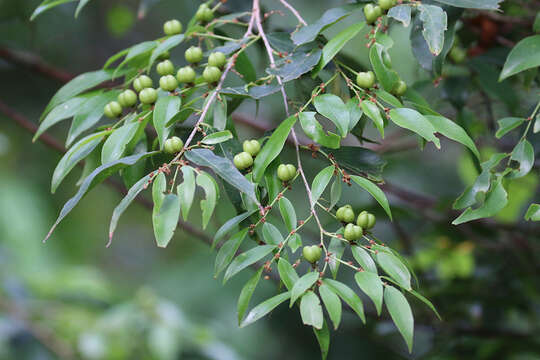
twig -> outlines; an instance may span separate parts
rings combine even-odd
[[[295,8],[289,4],[286,0],[280,0],[281,3],[295,16],[302,25],[307,26],[307,24],[306,22]]]

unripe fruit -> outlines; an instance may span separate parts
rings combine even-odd
[[[403,80],[399,80],[395,85],[392,91],[393,94],[398,96],[402,96],[406,91],[407,90],[407,86],[405,82]]]
[[[198,21],[203,22],[208,22],[212,21],[213,17],[214,17],[213,12],[208,6],[207,4],[201,4],[195,15],[195,19]]]
[[[203,74],[203,79],[208,83],[214,83],[219,81],[221,77],[222,74],[220,69],[214,66],[207,66],[204,70],[202,76]]]
[[[382,16],[383,12],[382,8],[381,7],[377,5],[378,6],[374,6],[373,11],[376,16],[376,19]]]
[[[175,90],[178,86],[178,82],[176,78],[172,75],[167,75],[160,78],[160,88],[164,90],[165,91],[169,91],[171,92]]]
[[[225,56],[226,55],[221,52],[215,52],[211,53],[208,59],[208,65],[210,66],[214,66],[220,68],[221,68],[226,64],[227,60]]]
[[[122,107],[118,102],[114,101],[113,101],[109,103],[104,107],[104,113],[107,117],[112,118],[113,118],[117,117],[122,114]]]
[[[355,216],[354,211],[353,211],[351,206],[350,205],[346,205],[346,206],[341,207],[337,210],[336,215],[337,219],[342,222],[349,223],[350,223],[354,222]]]
[[[353,241],[357,240],[361,238],[363,234],[363,229],[359,226],[350,223],[345,227],[344,231],[344,235],[345,239],[349,241]]]
[[[164,146],[164,151],[169,154],[175,154],[181,151],[184,145],[183,140],[176,136],[173,136],[165,141]]]
[[[367,23],[370,24],[374,23],[375,21],[378,17],[375,10],[375,6],[372,4],[367,4],[364,8],[364,13],[366,20]]]
[[[467,54],[465,50],[460,47],[459,47],[455,46],[457,47],[453,47],[449,54],[449,56],[453,62],[454,61],[457,64],[459,64],[463,62],[466,58]]]
[[[383,53],[382,60],[383,58],[383,63],[387,68],[391,68],[392,66],[391,58],[387,51],[384,51]]]
[[[311,246],[304,246],[302,250],[303,257],[309,262],[313,264],[320,260],[322,254],[322,250],[319,246],[315,245]]]
[[[185,59],[190,63],[197,63],[201,61],[203,57],[203,53],[201,48],[199,47],[192,46],[186,50],[185,53]]]
[[[157,72],[160,76],[170,75],[174,74],[174,64],[169,60],[165,60],[159,63],[158,63],[156,68]]]
[[[364,229],[372,229],[376,222],[376,219],[374,215],[366,211],[362,211],[358,216],[357,221],[357,225],[363,228]]]
[[[357,75],[356,81],[358,86],[364,89],[366,89],[370,88],[374,85],[375,81],[375,76],[373,72],[372,71],[368,71],[366,72],[359,72]]]
[[[141,103],[146,104],[153,104],[157,99],[158,95],[156,90],[152,88],[144,88],[139,94],[139,99]]]
[[[277,173],[278,179],[285,182],[292,180],[296,175],[296,168],[294,165],[290,164],[284,165],[286,164],[282,164],[278,166]]]
[[[187,67],[180,68],[178,71],[176,76],[178,81],[181,83],[192,83],[194,82],[196,78],[196,74],[194,70],[189,66],[185,66]]]
[[[246,152],[242,152],[234,156],[233,161],[237,169],[242,170],[246,169],[253,165],[253,159],[251,155]]]
[[[138,92],[140,92],[144,89],[146,88],[150,88],[153,86],[153,82],[151,78],[145,75],[140,76],[134,80],[133,85],[134,89]]]
[[[137,95],[133,90],[129,89],[126,90],[119,94],[118,99],[119,104],[123,107],[129,107],[134,106],[137,102]]]
[[[253,156],[256,156],[259,152],[261,148],[260,143],[256,140],[245,140],[243,143],[243,150]]]
[[[390,8],[394,7],[396,3],[395,0],[379,0],[378,3],[381,9],[385,11],[390,9]]]
[[[165,34],[170,36],[171,35],[180,34],[182,31],[182,26],[181,22],[175,19],[171,20],[164,23],[163,28]]]

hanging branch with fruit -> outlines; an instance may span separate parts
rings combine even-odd
[[[424,47],[423,61],[428,60],[435,81],[440,74],[443,61],[452,49],[454,59],[464,54],[453,44],[455,19],[449,19],[446,11],[452,6],[497,10],[500,0],[481,0],[475,5],[457,0],[438,0],[428,5],[418,1],[379,0],[377,4],[349,4],[328,10],[310,26],[288,1],[276,1],[276,6],[284,5],[298,23],[291,33],[267,31],[264,21],[272,14],[263,14],[258,0],[254,0],[249,11],[214,17],[222,3],[204,2],[184,30],[179,20],[166,21],[162,38],[139,43],[112,56],[100,70],[80,75],[60,89],[45,109],[35,138],[60,121],[73,118],[65,144],[70,148],[53,171],[52,186],[53,193],[78,162],[86,160],[77,194],[66,203],[47,238],[89,190],[112,174],[119,174],[129,190],[112,214],[109,237],[111,241],[121,215],[137,196],[149,188],[153,202],[152,222],[157,246],[166,247],[176,232],[180,215],[186,221],[194,211],[203,229],[208,225],[221,196],[232,203],[236,211],[216,232],[212,247],[217,249],[215,275],[223,274],[224,283],[250,266],[257,270],[241,291],[238,303],[238,322],[242,328],[260,319],[282,303],[299,308],[303,323],[313,327],[325,358],[329,344],[329,323],[336,330],[342,318],[343,303],[365,323],[364,303],[359,293],[368,298],[375,309],[374,317],[380,316],[384,305],[411,352],[413,344],[414,317],[407,298],[418,298],[438,315],[432,303],[415,290],[414,275],[406,260],[375,235],[376,216],[365,210],[353,209],[342,196],[343,183],[357,193],[365,192],[373,198],[388,221],[392,221],[391,207],[381,187],[384,162],[377,154],[364,147],[366,127],[373,126],[383,140],[387,127],[398,126],[417,136],[422,148],[431,142],[440,150],[440,135],[464,145],[476,162],[480,154],[467,132],[455,122],[437,113],[419,93],[407,85],[393,68],[388,50],[394,45],[387,28],[414,25],[411,35]],[[529,172],[532,148],[524,136],[511,154],[497,154],[481,165],[482,172],[475,183],[453,205],[464,211],[454,224],[495,215],[507,200],[502,180],[523,176]],[[257,139],[239,139],[231,115],[242,103],[259,102],[273,94],[280,94],[286,116],[273,131]],[[277,274],[280,284],[274,296],[250,308],[250,300],[264,272]],[[340,53],[349,42],[365,42],[371,69],[357,69]],[[513,59],[513,52],[520,52],[521,42],[510,55],[502,79],[527,69],[529,62]],[[264,71],[256,71],[247,53],[262,49],[268,65]],[[530,116],[516,124],[501,120],[502,134],[526,122],[525,135],[538,113],[538,106]],[[296,153],[296,163],[284,164],[279,158],[289,140]],[[169,52],[185,44],[184,64],[175,64],[169,58]],[[311,156],[321,159],[313,177],[309,176],[302,161]],[[340,280],[344,271],[354,274],[357,290]],[[311,88],[288,96],[294,82]],[[360,146],[342,146],[345,137],[357,137]],[[333,38],[326,38],[322,32],[329,28],[343,28]],[[303,204],[293,204],[292,194],[304,193]],[[492,172],[503,159],[509,159],[505,171]],[[106,89],[95,86],[111,80],[120,85]],[[47,1],[36,10],[35,16],[52,7]],[[538,220],[538,205],[534,204],[529,219]],[[312,142],[301,143],[296,131],[300,131]],[[193,202],[201,195],[200,211]],[[89,2],[80,0],[78,11]],[[100,123],[103,114],[110,120]]]

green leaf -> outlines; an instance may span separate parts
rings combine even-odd
[[[135,45],[130,48],[124,60],[117,67],[114,72],[113,78],[116,77],[117,72],[133,59],[137,59],[147,55],[157,47],[158,43],[157,41],[146,41]],[[139,65],[146,66],[146,64],[136,64]]]
[[[431,123],[435,130],[437,132],[441,134],[450,139],[460,143],[469,148],[478,159],[480,158],[480,154],[473,141],[462,127],[450,120],[442,116],[424,115],[425,118]]]
[[[439,150],[440,148],[440,141],[435,135],[436,130],[428,119],[424,116],[418,112],[414,110],[406,108],[391,109],[389,113],[391,119],[395,124],[399,126],[410,130],[416,133],[421,136],[428,141],[432,141]]]
[[[300,303],[300,311],[303,323],[308,326],[312,326],[317,329],[322,329],[323,323],[323,316],[322,307],[319,299],[317,295],[312,291],[307,291],[302,297]]]
[[[313,69],[319,62],[323,52],[319,49],[315,49],[309,53],[303,52],[296,52],[276,62],[276,67],[266,69],[266,72],[271,75],[279,76],[283,82],[288,82],[296,79]]]
[[[340,178],[341,177],[336,177],[331,187],[330,196],[330,205],[327,207],[330,209],[334,207],[339,201],[341,199],[342,189],[342,182]]]
[[[184,34],[179,34],[175,35],[169,37],[162,42],[157,45],[153,51],[148,64],[147,71],[149,71],[152,65],[159,56],[180,44],[184,39]]]
[[[73,117],[79,110],[81,106],[88,98],[81,96],[72,98],[52,109],[41,123],[32,140],[34,142],[49,128],[63,120]]]
[[[64,3],[73,2],[77,0],[45,0],[35,9],[30,18],[30,21],[34,20],[36,17],[44,12],[53,8],[59,5],[66,4]]]
[[[74,145],[66,152],[57,165],[52,176],[51,188],[51,192],[54,193],[62,181],[69,173],[75,165],[85,158],[100,144],[102,140],[110,131],[103,131],[101,132],[92,134],[82,139]]]
[[[532,221],[540,221],[540,205],[534,203],[530,205],[525,215],[525,220]]]
[[[512,117],[506,117],[508,118],[504,118],[497,121],[499,126],[499,128],[495,134],[496,138],[500,139],[503,136],[507,134],[507,133],[520,126],[525,120],[524,118]]]
[[[49,238],[56,227],[78,203],[87,192],[114,173],[128,166],[134,165],[138,161],[153,155],[158,152],[147,152],[126,157],[113,162],[102,165],[96,169],[89,175],[86,178],[81,185],[76,195],[67,201],[61,211],[56,221],[48,233],[44,241],[45,241]]]
[[[329,267],[331,271],[333,277],[336,279],[339,268],[340,263],[333,258],[341,259],[344,252],[345,248],[343,241],[334,237],[333,237],[327,250],[334,255],[329,259]]]
[[[383,191],[376,185],[372,182],[367,179],[354,175],[350,177],[354,182],[369,192],[382,207],[392,221],[392,216],[389,204],[387,199]]]
[[[240,327],[245,313],[249,305],[249,303],[254,291],[256,288],[262,274],[263,268],[260,268],[246,283],[242,289],[238,301],[237,307],[238,323]]]
[[[281,152],[287,138],[292,128],[296,121],[296,117],[294,114],[282,122],[272,133],[272,134],[268,140],[264,145],[254,161],[253,174],[254,182],[259,183],[263,178],[265,170],[269,165]]]
[[[317,66],[313,72],[312,77],[316,77],[320,70],[324,68],[342,49],[347,43],[351,40],[362,30],[365,25],[365,21],[357,22],[342,31],[331,39],[323,48],[322,52],[322,57]]]
[[[214,102],[213,107],[213,125],[216,129],[220,130],[224,130],[226,128],[227,124],[227,102],[225,101],[219,101],[219,100]]]
[[[457,218],[452,223],[453,225],[457,225],[474,220],[493,216],[503,209],[507,205],[508,201],[507,193],[502,184],[502,177],[496,183],[492,190],[487,193],[485,202],[482,206],[473,210],[470,206]]]
[[[391,68],[386,66],[383,60],[383,55],[386,51],[384,47],[380,44],[374,43],[369,52],[369,58],[378,81],[382,86],[388,92],[392,91],[394,87],[399,80],[399,76],[396,71]]]
[[[363,111],[361,110],[360,103],[358,99],[359,98],[354,97],[354,98],[349,99],[346,104],[349,114],[349,126],[348,131],[350,132],[356,125],[360,119],[363,114]]]
[[[254,184],[249,181],[240,173],[229,159],[218,156],[208,149],[193,149],[185,153],[186,158],[197,165],[211,168],[219,177],[234,187],[247,195],[258,204],[258,201],[255,192]],[[260,154],[256,157],[259,158]]]
[[[369,100],[363,100],[360,104],[363,111],[373,122],[375,126],[378,130],[382,138],[384,138],[384,121],[379,110],[378,106]]]
[[[412,350],[413,342],[414,320],[411,308],[403,294],[399,290],[389,285],[384,288],[384,301],[392,319],[405,341],[410,353]]]
[[[315,177],[312,184],[312,202],[313,202],[312,206],[314,206],[325,190],[333,176],[335,170],[334,166],[331,165],[320,171]]]
[[[409,271],[407,267],[394,255],[388,252],[379,251],[375,256],[378,263],[385,272],[401,286],[409,291],[411,288],[411,276]]]
[[[436,56],[442,51],[444,42],[444,33],[447,29],[447,14],[441,7],[432,5],[420,4],[417,9],[420,11],[419,18],[423,23],[423,28],[422,33],[427,43],[431,53]]]
[[[378,273],[377,268],[373,260],[366,250],[365,250],[361,247],[356,245],[352,245],[351,248],[352,254],[354,258],[362,268],[363,270],[371,272],[376,274]]]
[[[330,286],[323,284],[319,288],[319,293],[321,297],[329,315],[334,325],[334,329],[337,330],[339,326],[341,320],[342,310],[342,305],[340,300],[338,296],[334,292]]]
[[[143,190],[148,186],[148,182],[151,178],[150,173],[135,183],[128,191],[125,197],[121,201],[115,208],[112,215],[109,228],[109,241],[108,246],[111,242],[120,217],[127,208],[139,194]]]
[[[249,211],[242,214],[236,216],[230,219],[219,228],[216,233],[214,237],[211,249],[213,249],[219,241],[236,228],[236,226],[253,214],[256,211]]]
[[[297,299],[316,283],[320,275],[318,271],[314,271],[306,274],[301,277],[295,282],[293,287],[291,291],[290,307],[292,307]]]
[[[228,267],[226,272],[224,276],[224,283],[239,272],[256,262],[260,260],[266,256],[274,250],[277,247],[273,245],[262,245],[251,249],[237,256]]]
[[[417,298],[425,304],[435,313],[439,320],[443,320],[433,304],[426,298],[425,297],[414,290],[410,289],[412,290],[408,290],[408,292],[415,296]]]
[[[519,163],[519,169],[515,170],[509,174],[508,178],[518,178],[522,177],[526,175],[530,172],[534,165],[535,156],[534,149],[530,142],[524,138],[516,145],[512,152],[510,159]]]
[[[382,100],[382,101],[394,107],[401,108],[403,105],[399,99],[398,99],[393,95],[384,90],[380,89],[375,90],[376,99]]]
[[[195,173],[192,167],[186,166],[182,166],[181,170],[183,175],[183,183],[177,186],[177,192],[181,206],[181,212],[184,220],[187,220],[191,207],[193,203],[194,196],[196,189],[196,184]]]
[[[288,290],[292,290],[295,284],[299,278],[295,270],[292,266],[286,259],[280,258],[278,262],[278,270],[281,281],[283,282]]]
[[[355,278],[356,282],[359,287],[373,302],[375,306],[378,315],[382,314],[381,313],[383,300],[383,286],[379,276],[375,273],[367,271],[363,271],[355,273]]]
[[[196,184],[204,189],[206,197],[204,200],[201,200],[202,218],[202,223],[203,229],[205,229],[213,213],[219,197],[219,189],[217,184],[211,176],[203,172],[198,174],[196,178]]]
[[[265,222],[262,229],[263,237],[263,238],[267,244],[274,245],[278,245],[284,241],[284,239],[279,230],[275,226],[268,222]]]
[[[257,81],[257,76],[256,71],[249,57],[246,52],[242,52],[237,56],[234,68],[237,72],[243,76],[242,78],[245,83],[251,83]]]
[[[181,104],[181,99],[177,96],[165,96],[158,98],[156,103],[153,114],[153,121],[154,127],[157,133],[157,137],[159,141],[160,146],[160,150],[162,150],[165,142],[167,139],[172,128],[167,126],[168,122],[179,112]]]
[[[121,127],[117,129],[108,137],[103,146],[102,151],[101,159],[102,165],[116,160],[122,157],[128,143],[132,140],[136,133],[138,129],[140,124],[136,121],[131,123],[127,123]]]
[[[437,2],[457,7],[467,8],[474,9],[478,9],[495,10],[499,9],[499,4],[504,0],[435,0]]]
[[[322,329],[319,330],[315,328],[313,328],[315,334],[321,350],[321,356],[322,360],[326,360],[327,358],[328,353],[330,344],[330,333],[327,325],[325,320],[323,318],[323,325]]]
[[[262,98],[273,94],[281,90],[281,86],[276,83],[272,83],[272,84],[253,86],[228,87],[221,90],[220,93],[231,97],[250,98],[257,100]]]
[[[290,292],[284,292],[269,299],[265,301],[258,305],[249,312],[245,319],[241,322],[240,327],[244,327],[253,323],[266,315],[279,305],[291,297]]]
[[[344,301],[355,311],[365,325],[365,317],[364,313],[362,300],[354,292],[354,291],[344,284],[335,280],[329,279],[324,279],[322,283],[327,285]]]
[[[228,130],[223,130],[225,131],[221,131],[210,134],[204,137],[201,141],[201,142],[205,144],[210,145],[221,143],[229,140],[233,138],[233,137],[232,133]]]
[[[395,19],[403,24],[403,26],[407,27],[410,25],[411,19],[411,8],[412,7],[407,4],[403,5],[400,5],[392,7],[388,12],[387,16]]]
[[[302,112],[298,114],[302,128],[305,134],[311,139],[315,142],[323,146],[334,149],[339,148],[340,144],[341,138],[340,136],[331,132],[326,133],[323,128],[320,124],[315,118],[316,112]]]
[[[326,117],[332,121],[336,126],[342,137],[344,137],[347,135],[349,127],[349,111],[347,107],[340,97],[332,94],[323,94],[315,97],[313,101],[315,107],[320,114]]]
[[[91,0],[80,0],[75,13],[75,17],[77,18],[79,14],[82,10],[89,2]]]
[[[356,146],[344,146],[339,149],[331,150],[322,149],[326,152],[332,154],[341,167],[353,174],[366,174],[371,178],[380,179],[384,167],[387,163],[378,154],[371,150]]]
[[[315,40],[318,34],[350,14],[345,9],[337,7],[339,8],[328,9],[316,22],[307,26],[301,28],[297,31],[292,33],[291,38],[295,45],[301,45]]]
[[[216,277],[230,264],[234,257],[240,246],[244,240],[249,230],[250,229],[246,228],[235,234],[226,242],[223,245],[219,250],[216,256],[215,264],[214,269],[214,277]]]
[[[297,218],[295,210],[293,205],[287,198],[283,197],[279,201],[279,209],[282,217],[287,229],[289,232],[295,229],[297,225]]]
[[[166,194],[153,221],[154,229],[154,233],[158,247],[165,248],[171,240],[175,230],[177,227],[180,214],[180,203],[177,195],[173,194]]]

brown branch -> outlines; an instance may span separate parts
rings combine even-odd
[[[0,48],[0,58],[1,58],[14,65],[24,67],[33,72],[39,73],[64,83],[69,81],[74,78],[73,74],[49,65],[44,62],[37,56],[33,54],[14,51],[6,48]]]

